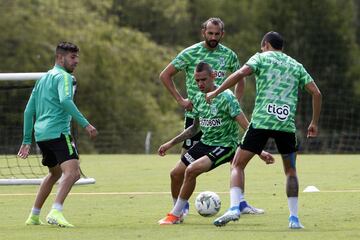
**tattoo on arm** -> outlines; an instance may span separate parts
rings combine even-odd
[[[192,125],[186,129],[181,133],[172,139],[172,141],[174,145],[179,143],[187,139],[191,138],[196,135],[199,131],[200,130],[199,125],[199,120],[197,119],[195,119]]]

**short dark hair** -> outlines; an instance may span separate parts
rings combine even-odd
[[[277,32],[271,31],[267,33],[266,33],[263,38],[261,42],[261,46],[264,46],[265,42],[271,43],[269,44],[276,50],[281,50],[283,49],[284,41],[283,37]]]
[[[74,44],[70,42],[61,42],[57,45],[56,50],[56,54],[64,54],[68,52],[76,53],[80,51],[78,47]]]
[[[202,29],[205,30],[206,30],[207,26],[208,23],[210,22],[215,25],[219,25],[221,29],[221,31],[224,31],[225,30],[225,26],[223,21],[219,18],[213,17],[211,18],[210,18],[203,23],[202,25]]]
[[[206,71],[207,73],[211,74],[213,71],[212,67],[206,62],[204,61],[199,62],[196,66],[196,67],[195,71],[198,72]]]

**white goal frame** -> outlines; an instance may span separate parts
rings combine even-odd
[[[47,73],[45,72],[36,72],[28,73],[30,72],[26,73],[0,73],[0,81],[20,81],[37,80]],[[10,178],[8,179],[0,179],[0,185],[40,185],[43,180],[43,178],[33,178],[29,179],[23,178]],[[82,177],[74,184],[77,185],[93,184],[97,181],[93,178],[85,177]],[[61,181],[61,177],[60,180],[58,181]]]

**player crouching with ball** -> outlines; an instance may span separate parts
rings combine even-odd
[[[182,222],[185,217],[183,211],[196,186],[196,178],[201,174],[209,171],[227,162],[231,162],[235,154],[240,139],[238,125],[245,129],[249,127],[249,122],[241,109],[238,101],[231,90],[227,90],[220,94],[209,104],[205,101],[205,94],[209,92],[213,91],[217,88],[214,82],[215,76],[214,72],[209,64],[205,62],[200,62],[195,69],[195,80],[200,91],[193,100],[193,112],[195,119],[193,125],[186,129],[181,133],[169,141],[159,147],[158,152],[160,156],[164,156],[167,150],[179,143],[194,136],[200,129],[203,133],[200,141],[191,148],[184,155],[171,172],[171,190],[174,201],[174,206],[170,213],[164,218],[157,222],[161,225],[177,224]],[[255,208],[247,204],[244,197],[239,205],[240,211],[244,214],[263,214],[264,210]],[[275,162],[273,157],[269,152],[262,151],[260,158],[269,164]]]

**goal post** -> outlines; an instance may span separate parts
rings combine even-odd
[[[32,80],[36,80],[40,78],[47,73],[45,72],[35,72],[31,73],[0,73],[0,81],[21,81]]]
[[[41,163],[41,155],[40,150],[34,142],[31,146],[31,155],[26,159],[22,159],[17,156],[17,152],[20,146],[22,139],[22,130],[23,112],[36,80],[42,77],[47,72],[33,72],[31,73],[0,73],[0,112],[4,113],[0,119],[0,185],[36,185],[41,184],[42,180],[48,172],[47,167],[44,167]],[[81,169],[81,178],[74,184],[78,185],[89,184],[94,184],[96,180],[85,175]]]

